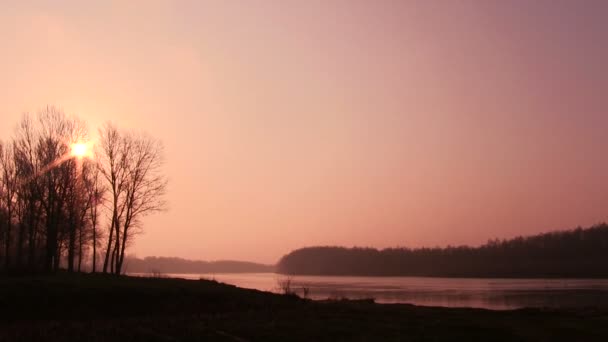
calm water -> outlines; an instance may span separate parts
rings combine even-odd
[[[468,307],[485,308],[501,310],[525,307],[586,307],[595,306],[608,307],[608,279],[500,279],[478,278],[438,278],[416,277],[344,277],[322,276],[294,276],[292,280],[293,286],[300,296],[302,287],[308,287],[310,299],[340,298],[344,297],[352,299],[373,298],[380,303],[409,303],[417,305],[453,307]],[[207,278],[241,287],[266,291],[279,292],[278,281],[287,277],[272,273],[247,273],[244,274],[167,274],[168,277],[194,279]]]

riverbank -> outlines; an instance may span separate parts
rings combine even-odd
[[[307,288],[308,298],[319,300],[331,298],[374,298],[377,303],[394,304],[405,303],[421,306],[457,307],[469,307],[496,310],[510,310],[529,307],[544,308],[576,308],[594,306],[608,309],[608,279],[535,279],[465,278],[411,277],[361,277],[339,276],[288,276],[271,273],[259,273],[219,274],[164,274],[168,277],[198,280],[202,277],[245,288],[276,292],[279,288],[278,283],[289,279],[294,290],[300,295]],[[136,274],[144,277],[151,274]]]
[[[402,304],[376,304],[370,301],[316,301],[246,289],[207,280],[192,280],[165,278],[145,278],[79,274],[61,274],[54,276],[0,277],[0,341],[39,340],[87,341],[126,340],[158,341],[211,339],[228,341],[389,340],[535,340],[605,340],[608,336],[608,312],[600,309],[568,310],[527,309],[508,311],[495,311],[478,309],[422,307]]]

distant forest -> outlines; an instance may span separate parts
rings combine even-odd
[[[298,275],[349,275],[372,276],[425,276],[448,277],[503,277],[507,278],[524,277],[582,277],[593,278],[608,277],[608,225],[604,223],[585,229],[581,228],[565,231],[552,232],[526,237],[519,237],[507,240],[491,240],[479,247],[464,246],[440,248],[391,248],[380,250],[368,248],[320,247],[302,248],[289,253],[280,260],[277,266],[278,273]]]
[[[276,266],[272,265],[267,265],[249,262],[224,260],[222,261],[196,261],[173,257],[147,257],[143,259],[131,257],[127,257],[125,261],[126,271],[130,273],[159,273],[163,274],[170,273],[190,273],[194,274],[207,273],[253,273],[274,272]]]

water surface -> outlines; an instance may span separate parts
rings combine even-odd
[[[373,298],[380,303],[408,303],[417,305],[451,307],[470,307],[500,310],[528,307],[608,307],[608,279],[507,279],[485,278],[441,278],[419,277],[364,277],[342,276],[294,276],[292,280],[292,287],[298,294],[303,295],[303,288],[307,288],[311,299],[345,298],[354,299]],[[164,276],[191,279],[212,279],[241,287],[281,293],[279,283],[288,277],[272,273],[242,273],[239,274],[168,274]]]

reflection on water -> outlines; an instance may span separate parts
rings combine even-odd
[[[293,286],[299,294],[304,286],[310,290],[309,297],[313,299],[342,298],[358,299],[363,298],[373,298],[380,303],[408,303],[417,305],[455,307],[475,307],[501,310],[528,307],[608,307],[608,279],[501,279],[479,278],[438,278],[416,277],[344,277],[322,276],[294,276]],[[166,274],[170,277],[193,279],[207,278],[241,287],[268,291],[279,292],[277,282],[286,276],[270,273],[247,273],[243,274]]]

